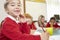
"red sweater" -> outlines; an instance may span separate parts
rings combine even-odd
[[[35,27],[34,23],[30,24],[29,23],[30,29],[32,29],[36,30],[36,25]]]
[[[27,29],[25,27],[27,27],[26,24],[25,24],[22,26],[11,19],[7,17],[4,21],[2,25],[3,29],[2,27],[2,33],[4,37],[2,38],[0,38],[0,40],[41,40],[40,36],[38,35],[32,35],[25,33],[25,31],[22,32],[21,27],[25,26],[24,27],[24,29]],[[1,36],[0,35],[0,37],[1,37]]]
[[[56,28],[60,27],[56,22],[53,26],[55,28]],[[46,26],[47,27],[51,27],[51,24],[48,22]]]

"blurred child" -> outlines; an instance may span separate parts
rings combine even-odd
[[[25,14],[25,15],[27,22],[28,26],[29,25],[31,29],[36,30],[36,28],[33,22],[33,19],[31,15],[27,14]]]
[[[21,27],[20,28],[24,34],[25,33],[30,34],[30,28],[27,24],[27,23],[26,19],[24,15],[20,14],[19,17],[19,23]]]
[[[40,35],[32,35],[25,33],[22,32],[20,27],[22,27],[19,23],[20,19],[19,21],[18,18],[21,13],[21,7],[20,9],[21,4],[20,0],[7,0],[4,6],[5,9],[8,15],[4,20],[2,24],[2,32],[0,33],[2,33],[4,37],[2,39],[0,35],[0,40],[48,40],[49,38],[49,37],[46,32],[45,32]],[[26,25],[25,23],[24,25]]]
[[[38,19],[38,23],[39,27],[45,27],[45,17],[42,15],[40,15]]]
[[[46,27],[50,27],[59,28],[60,27],[57,23],[55,17],[51,17],[49,22],[47,23]]]

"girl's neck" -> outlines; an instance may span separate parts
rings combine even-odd
[[[18,16],[15,16],[11,15],[14,19],[18,20]]]

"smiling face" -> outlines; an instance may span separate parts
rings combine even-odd
[[[21,5],[20,0],[9,0],[8,3],[6,10],[7,11],[9,15],[11,15],[15,17],[19,16],[21,14],[20,10],[21,12],[21,7],[20,9]]]

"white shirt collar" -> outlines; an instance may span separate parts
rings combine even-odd
[[[8,16],[8,17],[15,21],[16,23],[20,22],[17,20],[13,17],[9,15]]]

